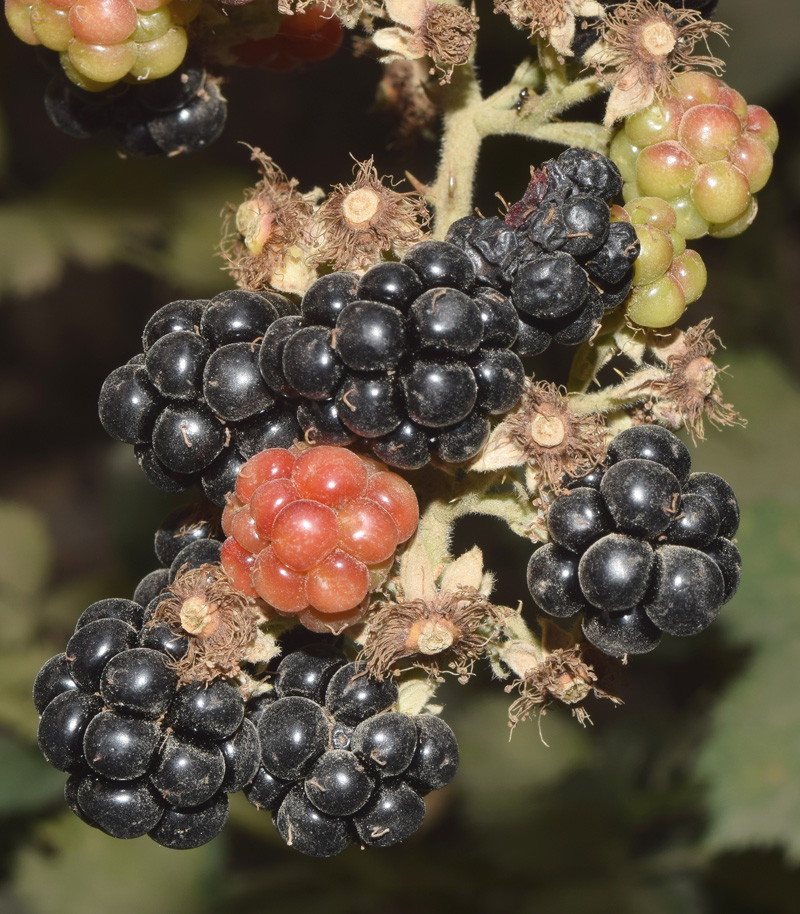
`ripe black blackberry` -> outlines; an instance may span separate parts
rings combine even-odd
[[[199,482],[206,496],[217,505],[223,505],[226,494],[233,490],[239,468],[246,460],[268,446],[289,447],[301,433],[295,417],[296,408],[281,394],[272,394],[261,375],[257,344],[271,326],[290,315],[294,305],[277,293],[254,293],[235,290],[216,295],[211,301],[175,301],[159,309],[148,322],[143,333],[143,354],[112,372],[103,384],[99,404],[100,421],[113,438],[136,445],[137,460],[150,481],[166,491],[179,491]]]
[[[536,549],[528,565],[528,586],[538,608],[549,615],[566,618],[583,612],[583,636],[596,647],[615,658],[656,648],[663,632],[678,636],[696,635],[709,625],[738,588],[742,561],[732,539],[738,527],[739,513],[735,495],[726,481],[712,473],[691,473],[691,458],[685,445],[669,431],[658,426],[638,426],[619,433],[609,445],[607,463],[582,479],[572,480],[547,511],[551,542]]]
[[[440,718],[429,715],[412,716],[393,710],[399,692],[393,680],[372,680],[356,663],[347,663],[343,654],[327,645],[316,645],[287,654],[277,667],[274,689],[249,703],[246,716],[256,723],[261,744],[261,767],[244,793],[255,807],[273,812],[277,831],[292,847],[309,856],[324,857],[339,854],[350,842],[383,847],[398,843],[417,831],[425,815],[424,795],[448,784],[458,767],[458,747],[451,729]]]
[[[475,271],[468,257],[456,247],[445,242],[422,242],[411,249],[401,263],[382,263],[369,268],[360,279],[353,273],[330,274],[313,283],[302,300],[302,318],[284,317],[274,322],[264,336],[258,360],[262,376],[273,393],[300,398],[296,416],[310,442],[342,445],[364,438],[379,458],[391,466],[408,469],[423,467],[434,455],[444,462],[463,462],[479,452],[489,435],[489,416],[505,413],[519,401],[524,381],[524,369],[518,356],[509,350],[516,337],[518,320],[507,298],[485,288],[474,294]]]
[[[446,239],[467,253],[475,268],[477,282],[509,296],[518,314],[519,324],[514,350],[523,357],[540,354],[554,341],[563,345],[576,345],[590,338],[599,326],[604,312],[621,304],[631,287],[633,265],[640,248],[634,228],[626,223],[611,223],[608,203],[621,192],[622,182],[616,166],[605,156],[586,150],[571,148],[534,171],[522,200],[510,207],[504,221],[499,218],[463,217],[450,227]]]
[[[260,762],[260,748],[255,724],[244,718],[244,701],[238,689],[219,678],[210,685],[191,683],[181,686],[173,665],[176,643],[155,643],[142,626],[149,610],[139,601],[111,598],[94,603],[81,616],[64,652],[45,662],[32,688],[34,703],[41,716],[38,737],[41,752],[53,766],[69,774],[64,798],[79,818],[114,837],[131,838],[146,834],[162,845],[178,849],[196,847],[214,839],[227,820],[228,794],[240,790],[253,779]],[[153,589],[146,579],[137,588],[137,593]],[[195,549],[204,540],[197,540],[180,551]]]
[[[227,103],[216,81],[209,79],[206,71],[201,65],[185,62],[183,66],[169,76],[141,86],[120,83],[101,93],[88,92],[75,85],[61,72],[54,75],[46,90],[44,102],[48,117],[59,130],[75,138],[86,138],[106,132],[111,134],[123,155],[138,157],[165,155],[171,156],[197,151],[211,144],[221,135],[227,116]]]

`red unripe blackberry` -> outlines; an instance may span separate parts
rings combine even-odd
[[[299,616],[302,624],[313,628],[338,627],[358,621],[366,596],[386,579],[397,547],[413,535],[420,515],[416,497],[409,484],[377,461],[336,446],[298,447],[288,450],[272,449],[255,456],[243,466],[234,492],[223,513],[223,529],[228,537],[222,551],[222,563],[235,587],[248,596],[257,595],[281,614]]]

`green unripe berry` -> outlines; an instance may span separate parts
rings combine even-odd
[[[687,240],[696,239],[702,237],[708,233],[708,221],[701,216],[690,196],[686,195],[671,201],[677,217],[676,231]]]
[[[749,183],[743,172],[725,160],[701,165],[691,186],[691,197],[700,215],[710,223],[721,223],[734,219],[746,210],[751,196]]]
[[[729,238],[734,237],[742,233],[755,219],[758,209],[757,200],[753,197],[745,211],[740,215],[734,219],[726,223],[721,223],[709,225],[708,233],[713,237],[718,238]]]
[[[676,141],[665,141],[643,149],[637,159],[636,180],[642,195],[659,197],[669,201],[688,193],[693,184],[698,168],[698,162]]]
[[[672,242],[668,234],[651,225],[636,225],[635,229],[641,246],[641,251],[634,264],[634,274],[633,278],[634,286],[641,286],[652,282],[665,274],[672,262],[674,253]]]
[[[685,302],[687,306],[698,300],[706,286],[707,278],[707,272],[703,260],[695,250],[685,250],[675,258],[668,272],[670,276],[678,282],[684,294]]]
[[[631,321],[644,327],[653,328],[665,328],[673,325],[684,312],[686,304],[684,294],[678,281],[667,273],[656,281],[633,289],[627,301],[626,314]]]

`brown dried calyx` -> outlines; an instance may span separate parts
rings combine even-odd
[[[475,588],[465,587],[460,589],[443,591],[430,600],[418,599],[407,602],[381,602],[374,604],[367,619],[362,656],[369,674],[380,679],[393,672],[401,672],[400,661],[408,660],[406,667],[426,670],[430,677],[441,680],[444,672],[452,672],[462,684],[471,676],[476,660],[483,656],[504,616],[503,610],[493,605]]]
[[[558,53],[566,57],[572,55],[572,45],[576,32],[576,17],[583,19],[596,19],[603,16],[605,12],[602,0],[494,0],[494,11],[498,14],[507,15],[514,26],[530,30],[531,37],[538,36],[547,40]]]
[[[402,669],[418,668],[426,671],[431,679],[440,680],[444,673],[454,673],[463,684],[471,675],[475,661],[485,654],[489,645],[498,635],[508,611],[490,603],[486,597],[491,588],[491,575],[484,573],[482,552],[476,547],[446,563],[443,570],[434,568],[421,537],[418,533],[404,552],[396,582],[397,599],[390,601],[381,601],[372,606],[360,640],[363,645],[361,657],[370,673],[378,679],[400,670],[396,664],[407,661]]]
[[[422,60],[395,60],[385,65],[383,78],[378,86],[376,101],[377,110],[388,114],[393,119],[394,146],[404,148],[414,145],[420,138],[435,139],[434,130],[438,113],[437,108],[432,100],[427,69]]]
[[[476,39],[476,34],[479,26],[477,18],[474,13],[463,7],[455,5],[430,3],[416,33],[416,37],[425,53],[430,57],[436,67],[443,75],[445,81],[449,82],[454,68],[467,62]]]
[[[570,706],[573,716],[583,725],[592,720],[581,703],[591,694],[598,698],[607,698],[617,705],[622,703],[620,699],[597,687],[598,677],[592,665],[583,658],[581,644],[575,642],[572,636],[548,620],[542,620],[542,635],[543,655],[517,679],[504,688],[507,693],[518,691],[519,697],[512,702],[509,711],[509,725],[513,730],[519,722],[525,721],[536,712],[543,715],[550,704],[559,703]]]
[[[235,208],[231,205],[227,209],[220,251],[229,266],[229,272],[241,289],[259,290],[269,286],[274,275],[284,268],[287,256],[294,246],[307,247],[311,236],[311,220],[314,209],[312,200],[313,194],[300,194],[296,178],[289,179],[273,160],[259,149],[253,148],[251,158],[258,163],[261,178],[255,186],[245,191],[245,202]]]
[[[176,637],[184,637],[188,643],[186,654],[174,663],[181,684],[192,682],[209,682],[218,677],[232,677],[239,673],[239,665],[258,636],[258,624],[262,617],[255,605],[232,587],[220,565],[206,564],[179,572],[158,605],[147,626],[165,622]]]
[[[605,121],[607,126],[651,104],[656,96],[664,96],[669,90],[669,84],[675,72],[705,67],[719,75],[724,68],[723,61],[712,54],[694,54],[695,45],[701,41],[708,49],[708,37],[713,34],[724,37],[729,29],[723,23],[706,20],[699,12],[649,0],[632,0],[609,10],[602,25],[601,39],[587,58],[587,62],[594,64],[600,77],[613,87],[607,106]]]
[[[399,192],[384,182],[392,179],[380,178],[371,158],[363,162],[356,162],[354,169],[355,179],[350,185],[336,185],[314,215],[314,230],[316,239],[315,262],[330,264],[334,270],[350,270],[361,271],[381,260],[383,253],[391,251],[399,255],[426,236],[430,215],[424,200],[415,191]]]
[[[676,331],[665,340],[657,341],[651,346],[653,353],[665,364],[667,376],[651,383],[652,402],[648,416],[674,429],[685,427],[694,441],[705,439],[704,419],[708,419],[714,427],[722,427],[746,423],[731,404],[724,402],[716,377],[726,369],[717,367],[712,358],[721,342],[715,331],[710,329],[711,318],[685,331]]]
[[[537,471],[544,483],[556,491],[560,490],[564,475],[580,476],[602,461],[606,448],[606,432],[602,416],[598,413],[580,415],[571,410],[568,398],[551,382],[528,383],[518,408],[503,422],[504,434],[519,450],[530,467]]]

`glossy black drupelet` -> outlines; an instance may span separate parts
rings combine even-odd
[[[421,796],[446,785],[456,773],[459,755],[455,736],[444,721],[430,715],[413,716],[393,710],[399,695],[393,679],[378,681],[369,677],[357,663],[347,663],[342,653],[328,645],[317,645],[288,653],[277,667],[274,691],[251,701],[246,712],[257,728],[261,744],[261,767],[244,793],[255,807],[273,812],[278,832],[293,848],[309,856],[324,857],[338,854],[351,842],[385,847],[405,839],[420,827],[426,808]]]
[[[504,414],[520,400],[525,376],[520,358],[509,350],[517,338],[519,319],[508,297],[486,288],[475,291],[475,270],[467,254],[447,242],[423,242],[413,247],[400,263],[380,263],[368,269],[360,279],[350,272],[322,277],[308,289],[301,306],[302,316],[276,320],[265,333],[258,357],[262,378],[275,396],[300,397],[296,417],[309,442],[344,446],[358,439],[368,441],[377,457],[391,466],[410,470],[424,466],[434,456],[447,463],[465,462],[480,452],[489,434],[488,416]]]
[[[210,500],[223,506],[226,494],[233,490],[239,469],[247,459],[267,447],[288,447],[302,434],[296,420],[296,406],[281,393],[273,392],[265,381],[257,343],[274,327],[291,320],[294,306],[281,295],[234,290],[217,295],[210,301],[176,301],[164,306],[150,318],[143,332],[143,355],[113,372],[103,384],[99,404],[100,421],[112,437],[136,445],[136,457],[151,482],[167,491],[178,491],[199,483]]]
[[[462,218],[451,226],[445,238],[469,256],[475,270],[477,283],[509,296],[518,312],[519,325],[514,350],[522,357],[538,355],[553,342],[574,346],[590,338],[600,325],[604,311],[618,306],[625,299],[632,284],[632,266],[641,248],[632,225],[610,222],[609,202],[621,192],[622,183],[617,167],[601,154],[581,149],[570,149],[536,169],[522,199],[510,207],[505,220],[472,216]]]
[[[663,633],[679,636],[695,635],[709,626],[738,588],[742,560],[731,538],[738,528],[739,512],[734,492],[724,480],[711,473],[691,473],[691,458],[684,444],[666,429],[656,426],[638,426],[619,433],[610,443],[606,462],[581,478],[565,481],[565,491],[549,506],[548,527],[552,542],[536,549],[528,565],[528,586],[538,609],[554,617],[567,617],[583,613],[583,634],[592,645],[614,657],[646,652],[656,647]]]

